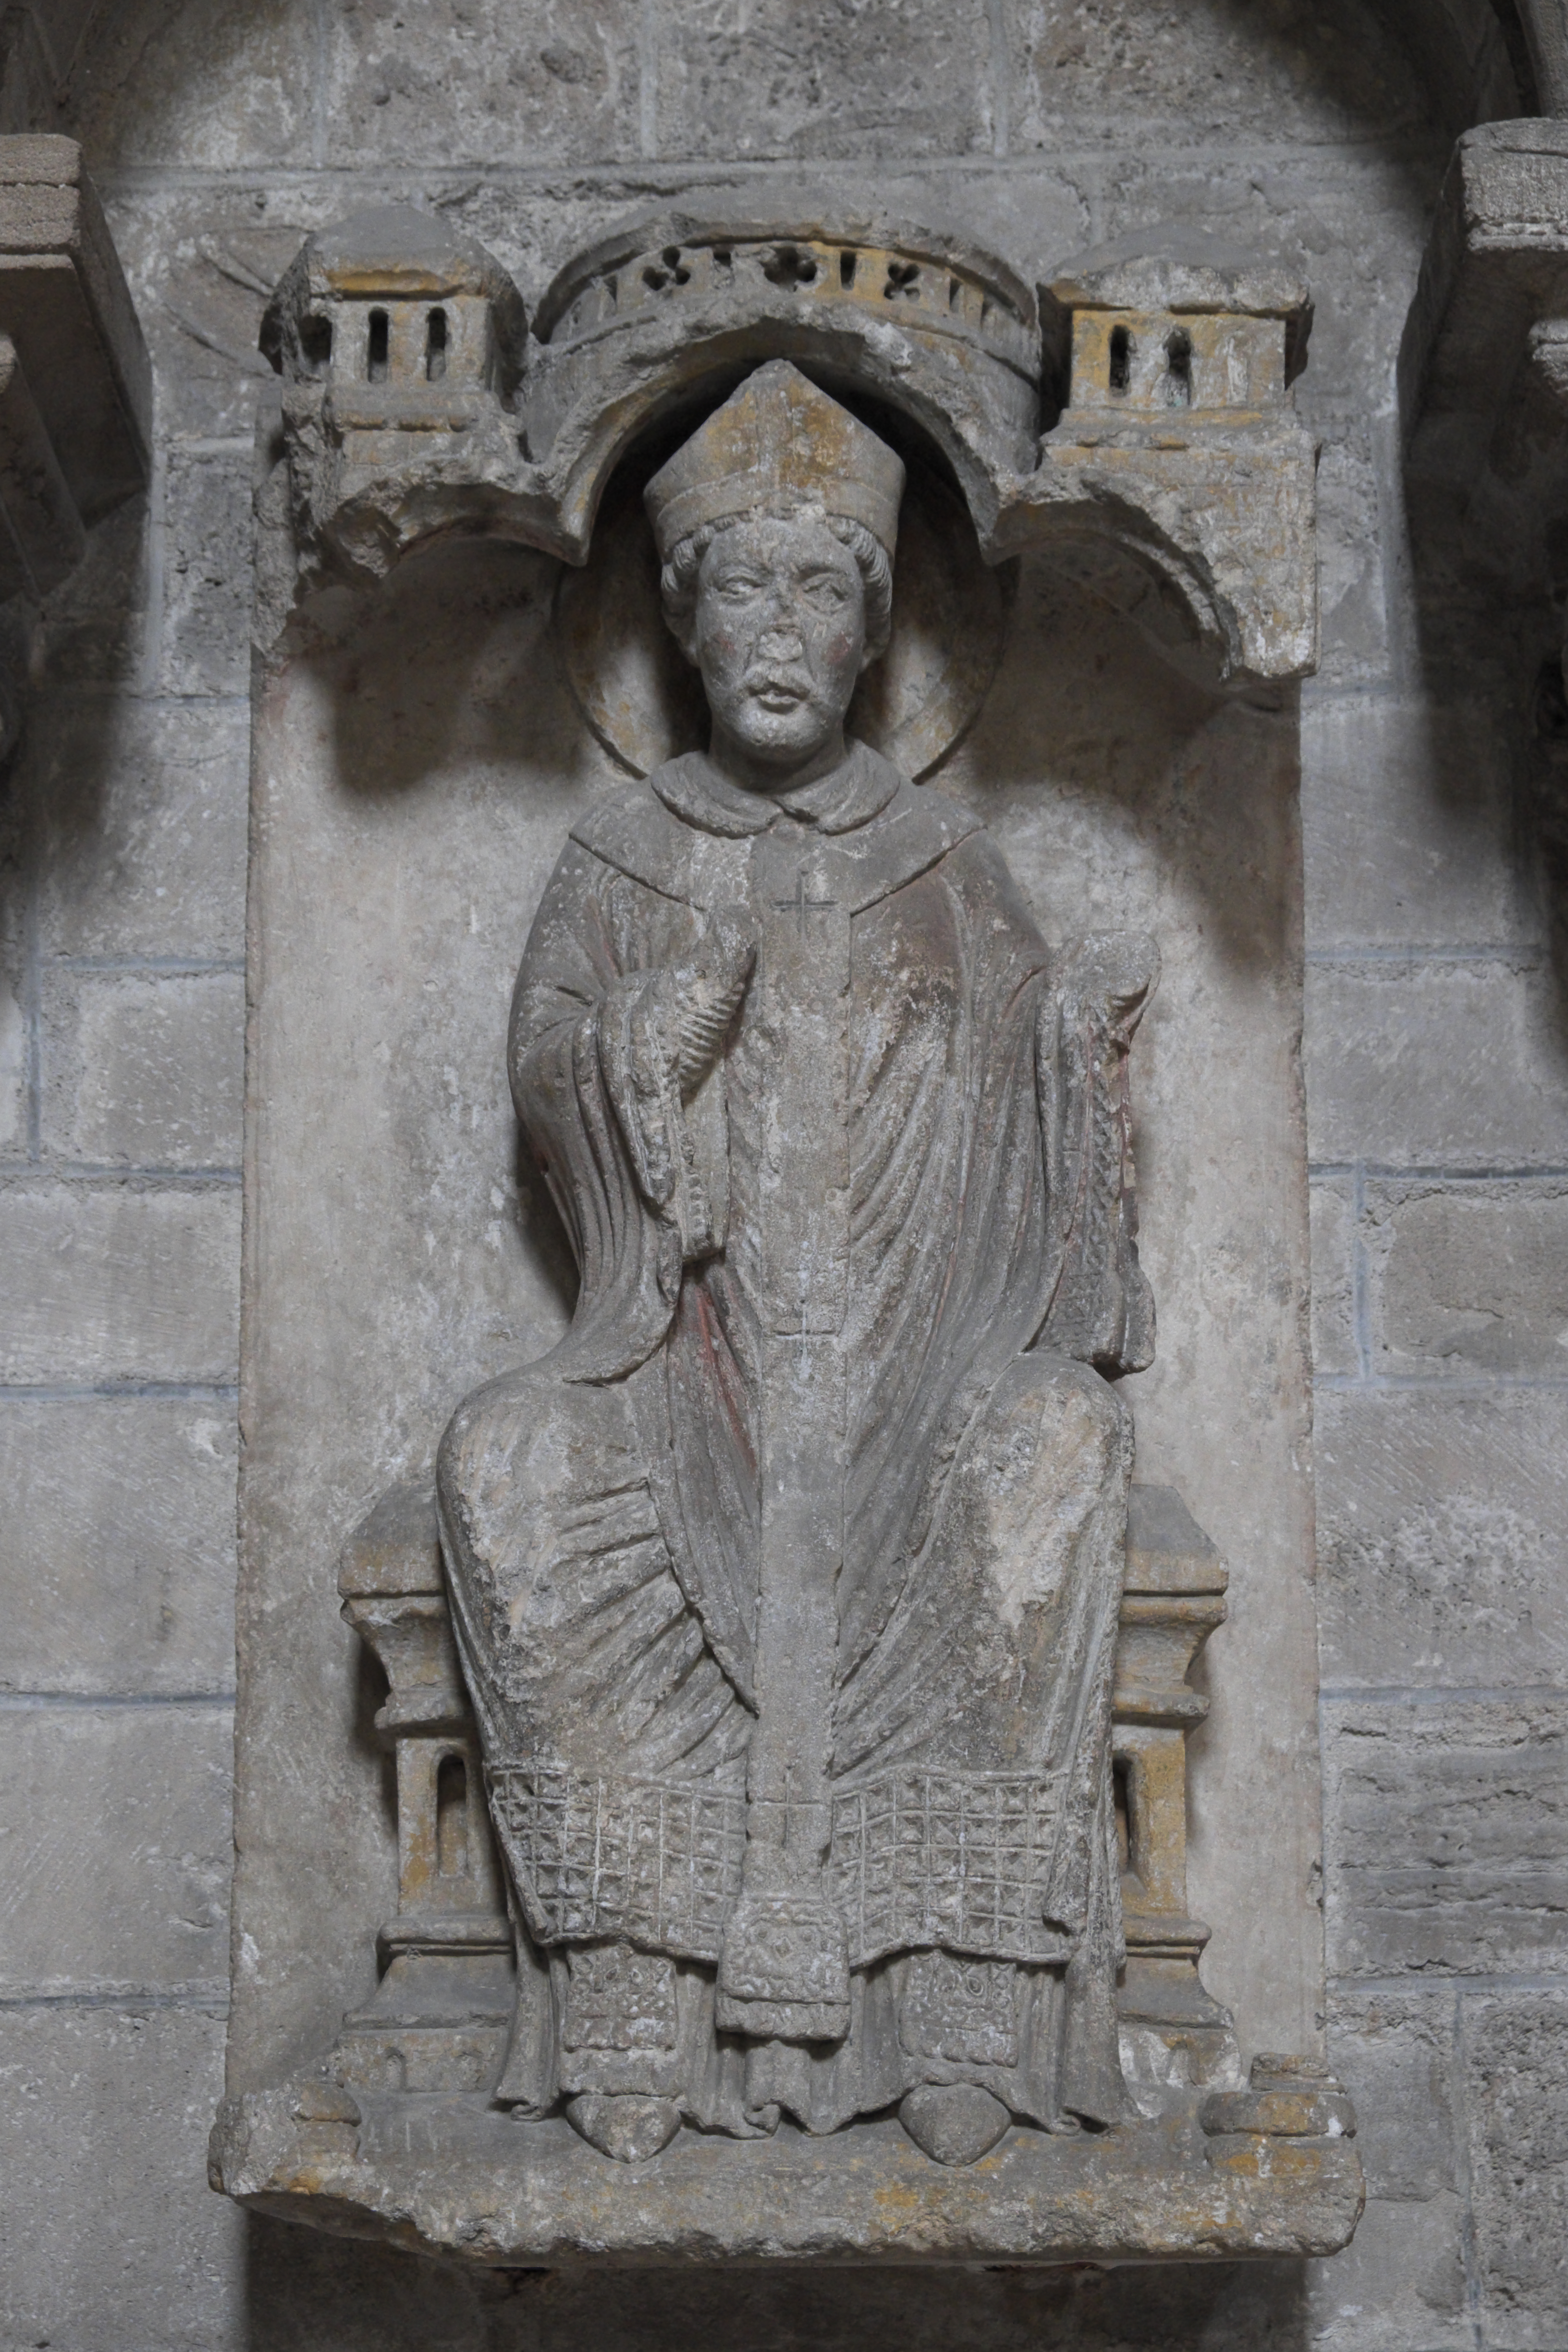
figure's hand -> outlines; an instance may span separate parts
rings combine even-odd
[[[755,942],[743,911],[734,907],[719,907],[708,916],[705,931],[690,960],[670,974],[676,992],[679,1045],[677,1074],[682,1096],[689,1097],[708,1073],[745,993],[755,961]]]

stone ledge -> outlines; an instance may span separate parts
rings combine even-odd
[[[623,2168],[592,2152],[563,2119],[520,2124],[478,2095],[335,2094],[310,2084],[228,2098],[220,2110],[208,2158],[213,2186],[256,2210],[336,2232],[491,2266],[806,2262],[867,2263],[1164,2260],[1330,2255],[1348,2243],[1364,2202],[1361,2167],[1348,2137],[1275,2139],[1255,2131],[1213,2163],[1193,2092],[1162,2117],[1068,2139],[1015,2126],[994,2152],[962,2170],[932,2164],[890,2119],[817,2139],[784,2126],[772,2139],[742,2142],[685,2130],[652,2162]]]

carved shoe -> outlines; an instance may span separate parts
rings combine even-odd
[[[911,2139],[931,2159],[949,2166],[971,2165],[997,2144],[1008,2128],[1012,2118],[1005,2105],[983,2087],[972,2084],[922,2085],[907,2094],[900,2106],[900,2120]]]
[[[680,2112],[675,2102],[661,2097],[624,2094],[584,2093],[571,2099],[566,2107],[567,2119],[583,2138],[606,2157],[626,2163],[644,2161],[658,2154],[674,2137],[680,2126]]]

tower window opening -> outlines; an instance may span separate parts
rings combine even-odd
[[[1109,368],[1109,389],[1112,394],[1124,394],[1131,387],[1132,340],[1130,331],[1123,325],[1112,328],[1110,341]]]
[[[1131,1778],[1126,1761],[1118,1758],[1113,1761],[1112,1773],[1113,1814],[1120,1869],[1123,1875],[1135,1873],[1137,1853]]]
[[[300,331],[301,356],[306,371],[313,377],[323,376],[330,368],[332,348],[332,323],[330,318],[311,314],[301,320]]]
[[[386,380],[388,373],[389,343],[389,321],[386,310],[376,309],[369,313],[367,344],[367,380],[374,383]]]
[[[447,1755],[439,1764],[437,1784],[437,1862],[438,1874],[443,1876],[465,1876],[468,1868],[468,1781],[466,1763],[461,1756]]]
[[[437,308],[429,312],[426,322],[426,379],[433,382],[445,378],[447,362],[447,317],[444,309]]]

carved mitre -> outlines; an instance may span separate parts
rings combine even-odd
[[[644,497],[662,562],[697,530],[752,515],[830,517],[856,522],[867,529],[892,559],[906,471],[900,460],[879,437],[784,360],[760,367],[649,481]]]

